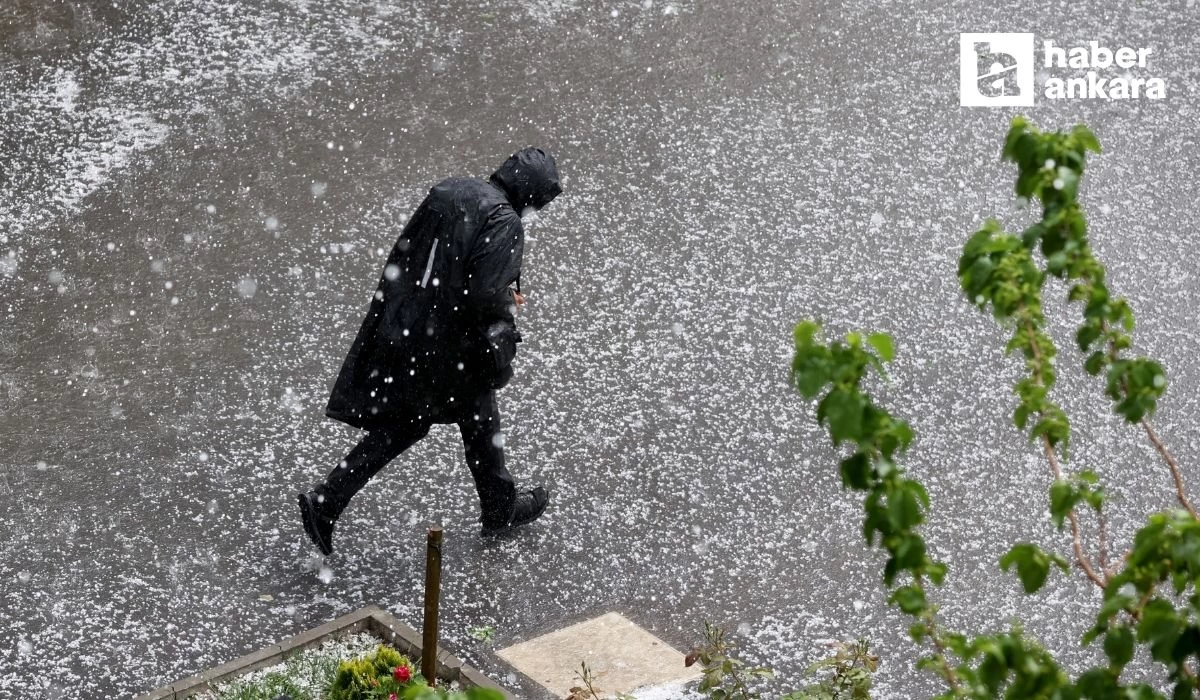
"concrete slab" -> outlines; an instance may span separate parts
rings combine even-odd
[[[571,687],[580,685],[576,673],[585,660],[598,680],[597,686],[608,694],[629,692],[642,687],[676,682],[700,677],[697,667],[689,668],[684,665],[684,655],[646,630],[615,611],[506,648],[497,653],[500,657],[559,697],[568,695]]]

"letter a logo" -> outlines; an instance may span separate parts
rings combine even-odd
[[[995,53],[990,50],[990,44],[985,42],[975,42],[975,48],[978,59],[978,91],[981,96],[991,98],[1011,95],[1020,96],[1020,88],[1017,84],[1016,75],[1018,63],[1014,57],[1006,53]]]
[[[962,33],[960,37],[960,105],[965,106],[1032,106],[1034,102],[1034,35],[1030,33]]]

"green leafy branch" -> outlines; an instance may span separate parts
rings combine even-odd
[[[1069,302],[1083,302],[1083,320],[1075,335],[1080,352],[1087,354],[1083,367],[1090,375],[1106,374],[1105,394],[1114,402],[1114,412],[1132,424],[1140,424],[1172,474],[1179,503],[1195,518],[1198,514],[1186,495],[1179,465],[1148,422],[1168,384],[1161,364],[1149,358],[1122,359],[1121,352],[1132,347],[1132,332],[1136,321],[1126,299],[1113,297],[1107,285],[1105,268],[1096,258],[1088,242],[1086,221],[1077,198],[1088,152],[1100,153],[1100,145],[1094,134],[1082,124],[1067,133],[1042,133],[1022,118],[1016,118],[1006,138],[1002,156],[1018,165],[1016,192],[1020,196],[1042,202],[1043,218],[1025,230],[1021,240],[1029,251],[1040,245],[1048,274],[1073,283],[1068,292]]]
[[[915,528],[924,522],[924,510],[930,505],[923,485],[906,477],[895,459],[913,440],[911,428],[877,405],[860,388],[869,367],[882,374],[884,364],[894,358],[892,338],[882,334],[850,333],[845,340],[826,344],[817,340],[818,324],[807,320],[796,327],[792,380],[799,392],[813,399],[829,386],[818,406],[817,419],[828,428],[836,446],[849,443],[855,451],[840,463],[843,483],[847,488],[864,492],[864,534],[872,546],[879,534],[879,543],[890,555],[884,570],[884,583],[894,589],[888,601],[918,620],[910,628],[910,636],[918,643],[930,642],[934,652],[918,661],[918,667],[938,674],[949,686],[943,697],[976,699],[1080,696],[1051,694],[1072,689],[1071,681],[1046,651],[1016,628],[1009,632],[973,637],[950,631],[936,621],[936,607],[927,601],[926,579],[940,586],[946,573],[946,565],[931,560],[925,553],[925,543]],[[1051,565],[1066,566],[1064,562],[1030,545],[1018,546],[1006,556],[1006,566],[1016,565],[1028,586],[1043,583]],[[907,572],[910,582],[896,587],[896,576]]]
[[[1112,578],[1095,624],[1083,639],[1088,644],[1103,635],[1104,649],[1110,661],[1110,668],[1091,672],[1090,679],[1093,683],[1111,685],[1133,657],[1135,641],[1146,644],[1153,659],[1165,665],[1172,681],[1176,683],[1175,697],[1188,697],[1200,687],[1195,671],[1188,665],[1200,660],[1200,555],[1200,522],[1184,510],[1151,515],[1148,523],[1135,534],[1134,545],[1121,572]],[[1170,586],[1166,596],[1159,591],[1169,581]],[[1128,614],[1128,621],[1116,619],[1121,612]],[[1176,604],[1181,600],[1186,601],[1186,608]]]
[[[795,327],[792,383],[805,398],[818,398],[817,417],[837,446],[849,445],[853,452],[839,463],[844,486],[865,493],[863,532],[868,542],[889,552],[882,578],[892,592],[889,602],[918,619],[909,632],[918,643],[929,641],[936,652],[917,662],[948,682],[944,698],[1046,698],[1052,700],[1159,699],[1165,697],[1148,683],[1122,683],[1121,675],[1141,644],[1150,658],[1166,667],[1174,700],[1193,697],[1200,687],[1195,669],[1200,662],[1200,523],[1184,492],[1179,467],[1148,423],[1167,384],[1160,364],[1145,358],[1129,360],[1121,356],[1132,344],[1133,314],[1124,299],[1113,299],[1105,283],[1105,271],[1087,246],[1086,226],[1076,198],[1087,155],[1100,149],[1095,137],[1083,126],[1066,133],[1042,134],[1018,118],[1005,143],[1005,156],[1019,164],[1018,195],[1038,199],[1046,209],[1042,221],[1018,236],[1004,232],[998,222],[989,221],[965,243],[957,274],[967,298],[1011,331],[1007,352],[1021,352],[1027,373],[1015,384],[1014,423],[1041,444],[1054,476],[1049,493],[1051,519],[1060,530],[1069,522],[1076,563],[1103,591],[1103,603],[1083,643],[1101,641],[1108,664],[1089,669],[1072,681],[1049,652],[1024,634],[1019,623],[1003,633],[971,637],[945,629],[935,619],[936,608],[927,601],[926,580],[940,585],[947,569],[930,559],[918,531],[930,503],[923,485],[905,476],[896,461],[914,439],[910,427],[875,404],[860,385],[871,368],[881,375],[895,353],[888,335],[851,333],[844,340],[827,344],[817,339],[818,325],[808,320]],[[1107,566],[1106,494],[1095,472],[1063,473],[1071,431],[1068,416],[1049,396],[1055,382],[1055,346],[1045,329],[1041,294],[1048,275],[1072,282],[1068,300],[1084,302],[1083,320],[1076,335],[1088,372],[1107,375],[1105,393],[1114,403],[1114,412],[1132,424],[1140,424],[1171,469],[1182,510],[1156,514],[1136,534],[1132,549],[1113,570]],[[1017,543],[999,561],[1003,570],[1015,570],[1026,594],[1042,589],[1054,568],[1068,570],[1067,560],[1030,543]],[[1077,510],[1087,507],[1097,514],[1100,543],[1097,568],[1083,551]],[[1045,259],[1043,268],[1034,258],[1038,250]]]
[[[925,540],[917,529],[925,520],[925,510],[930,506],[927,491],[921,483],[907,477],[895,459],[910,446],[914,433],[908,423],[896,419],[861,390],[861,384],[869,368],[885,376],[884,364],[894,359],[894,345],[890,335],[850,333],[843,341],[824,343],[817,339],[819,325],[811,320],[797,324],[794,334],[795,353],[791,373],[792,384],[805,398],[812,399],[824,393],[817,406],[817,420],[827,427],[835,448],[848,443],[854,451],[839,463],[843,486],[865,493],[863,534],[869,546],[881,546],[888,554],[883,573],[884,584],[893,589],[889,602],[918,620],[909,631],[916,642],[929,641],[935,649],[930,664],[952,688],[960,685],[954,669],[945,658],[945,633],[936,620],[936,608],[927,601],[926,580],[940,586],[946,574],[946,566],[928,557]],[[897,585],[899,575],[907,573],[907,584]]]
[[[1057,377],[1053,361],[1057,352],[1054,342],[1045,331],[1045,320],[1042,308],[1042,290],[1046,276],[1038,267],[1025,241],[1002,230],[998,222],[989,219],[965,244],[958,268],[960,284],[968,299],[981,310],[990,306],[994,317],[1012,331],[1005,352],[1021,351],[1028,374],[1013,387],[1019,400],[1013,416],[1015,425],[1024,431],[1032,418],[1031,440],[1039,440],[1055,478],[1055,486],[1072,483],[1060,466],[1057,449],[1061,446],[1064,460],[1070,435],[1070,423],[1065,411],[1048,397]],[[1061,523],[1064,515],[1070,522],[1074,555],[1078,565],[1095,584],[1103,588],[1107,581],[1084,552],[1075,499],[1053,513],[1056,522]],[[1034,565],[1028,557],[1016,554],[1012,560],[1021,572]],[[1100,512],[1100,500],[1095,507]]]
[[[1105,603],[1085,644],[1103,636],[1109,667],[1087,671],[1074,688],[1085,697],[1116,697],[1121,671],[1133,656],[1135,640],[1149,645],[1152,658],[1166,665],[1178,697],[1190,697],[1197,687],[1196,675],[1186,662],[1200,652],[1200,632],[1194,625],[1200,598],[1196,598],[1194,550],[1200,554],[1200,525],[1183,488],[1181,470],[1148,421],[1167,385],[1161,364],[1147,358],[1125,359],[1120,354],[1132,346],[1133,313],[1125,299],[1113,298],[1105,282],[1105,270],[1088,246],[1086,222],[1077,199],[1088,152],[1099,152],[1100,146],[1092,131],[1080,125],[1068,133],[1042,133],[1018,117],[1006,137],[1003,155],[1018,165],[1017,194],[1043,203],[1043,217],[1018,238],[1006,233],[992,220],[965,244],[958,275],[967,298],[982,309],[990,304],[997,319],[1016,329],[1008,350],[1022,349],[1030,374],[1014,388],[1020,399],[1013,421],[1023,430],[1030,416],[1040,416],[1030,435],[1041,440],[1056,479],[1050,489],[1051,518],[1060,529],[1069,518],[1077,562],[1104,591]],[[1083,302],[1083,319],[1075,338],[1082,353],[1089,353],[1083,367],[1092,375],[1106,374],[1105,394],[1114,402],[1114,412],[1132,424],[1140,424],[1173,475],[1177,498],[1187,512],[1154,515],[1135,537],[1134,546],[1116,576],[1106,567],[1107,535],[1104,513],[1105,493],[1093,471],[1064,477],[1054,448],[1069,441],[1069,423],[1046,397],[1053,384],[1053,343],[1042,330],[1041,289],[1047,274],[1072,283],[1067,296],[1070,302]],[[1050,565],[1063,563],[1032,545],[1018,544],[1001,560],[1002,568],[1016,567],[1026,592],[1036,591],[1044,584]],[[1100,575],[1082,554],[1075,510],[1080,503],[1090,506],[1100,519]],[[1127,697],[1158,697],[1148,685],[1123,687]],[[1159,586],[1169,579],[1174,583],[1174,598],[1156,595]],[[1033,260],[1033,251],[1039,248],[1045,260],[1044,273]],[[1185,607],[1176,604],[1181,597],[1189,603]]]

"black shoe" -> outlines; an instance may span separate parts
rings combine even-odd
[[[327,556],[332,553],[332,536],[337,517],[325,514],[320,507],[319,496],[315,491],[298,494],[298,499],[304,530],[312,542],[316,545],[323,555]]]
[[[544,513],[549,501],[549,495],[545,488],[539,486],[529,491],[519,493],[516,497],[512,513],[507,523],[494,526],[485,524],[481,530],[481,536],[487,537],[501,534],[534,521]]]

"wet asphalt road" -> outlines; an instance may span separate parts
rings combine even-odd
[[[1062,44],[1152,45],[1170,93],[1163,102],[1044,102],[1026,112],[1047,128],[1087,121],[1107,150],[1090,168],[1084,194],[1095,247],[1138,316],[1138,348],[1164,362],[1171,384],[1156,423],[1199,489],[1200,410],[1196,263],[1200,18],[1194,3],[1022,2],[1003,9],[976,2],[681,2],[178,0],[67,4],[13,0],[0,15],[0,583],[0,698],[126,697],[222,662],[371,602],[419,624],[422,534],[429,521],[447,527],[444,629],[450,647],[527,698],[540,698],[494,659],[493,649],[614,608],[683,648],[707,617],[735,631],[747,658],[774,667],[793,686],[828,638],[870,637],[882,656],[879,697],[920,697],[937,688],[911,665],[916,652],[878,582],[882,558],[862,548],[857,500],[840,490],[835,455],[786,381],[792,323],[813,316],[838,333],[859,327],[893,332],[900,353],[882,397],[919,432],[907,462],[935,500],[927,538],[952,571],[941,601],[949,623],[974,632],[999,628],[1014,614],[1076,669],[1095,658],[1076,641],[1097,595],[1076,576],[1027,599],[994,561],[1018,539],[1068,550],[1045,516],[1048,471],[1007,420],[1018,363],[1002,356],[1003,332],[961,300],[953,272],[961,242],[990,214],[1026,223],[1010,195],[1014,170],[996,157],[1011,111],[958,107],[957,40],[960,31],[1035,31]],[[354,444],[356,432],[322,417],[324,400],[403,219],[438,178],[486,172],[526,143],[557,154],[566,192],[529,227],[518,377],[501,396],[510,464],[519,479],[553,488],[553,512],[517,537],[486,543],[475,537],[476,505],[454,428],[437,429],[360,495],[341,522],[329,576],[319,576],[295,519],[293,493],[320,477]],[[1054,301],[1062,350],[1060,397],[1076,425],[1073,465],[1100,469],[1115,496],[1113,531],[1125,540],[1148,511],[1171,505],[1170,480],[1136,432],[1115,421],[1069,347],[1071,311]],[[468,635],[477,626],[495,626],[494,647]]]

